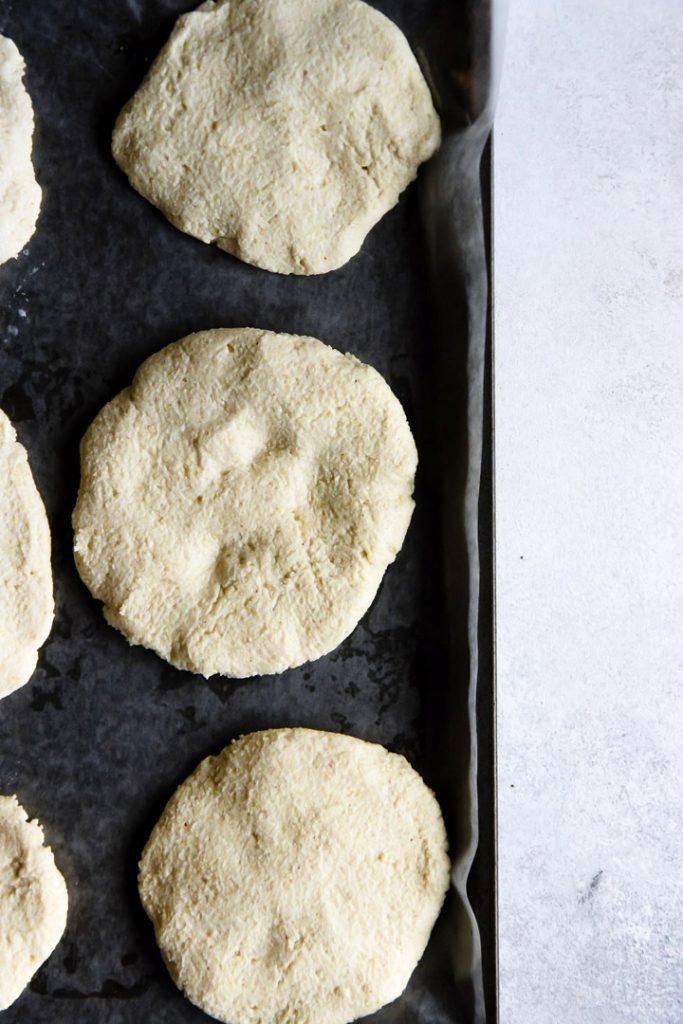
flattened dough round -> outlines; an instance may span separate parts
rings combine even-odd
[[[25,449],[16,439],[16,434],[7,416],[0,409],[0,699],[14,691],[29,680],[36,666],[38,650],[49,634],[53,619],[54,608],[50,554],[50,532],[44,507],[31,473]]]
[[[43,831],[36,821],[31,821],[14,796],[0,796],[0,1011],[5,1009],[16,1000],[41,965],[52,953],[64,932],[68,902],[65,882],[55,863],[51,849],[44,845]]]
[[[34,233],[41,202],[41,190],[36,181],[32,161],[32,144],[34,121],[31,101],[22,81],[25,65],[16,45],[8,38],[0,35],[0,264],[16,256]]]
[[[251,329],[226,329],[196,333],[159,351],[140,367],[132,384],[104,408],[87,431],[81,447],[81,486],[74,514],[76,563],[93,596],[105,602],[104,616],[133,643],[149,647],[176,666],[200,673],[243,677],[278,672],[316,658],[335,648],[353,629],[370,604],[385,571],[401,547],[411,516],[416,450],[403,410],[383,378],[372,368],[315,340]]]
[[[145,80],[119,117],[113,133],[113,154],[135,189],[159,208],[176,227],[206,242],[212,242],[250,264],[279,273],[318,274],[338,268],[358,252],[367,233],[391,207],[440,143],[440,126],[426,82],[403,34],[388,18],[360,0],[211,0],[180,19]]]
[[[140,863],[139,890],[169,972],[191,1001],[219,1020],[235,1024],[342,1024],[370,1013],[399,996],[423,952],[447,890],[450,875],[446,834],[437,800],[407,761],[379,746],[346,736],[304,729],[282,729],[250,734],[230,745],[218,756],[205,759],[172,797],[148,841]]]

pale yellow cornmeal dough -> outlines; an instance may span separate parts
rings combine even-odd
[[[44,845],[43,831],[37,821],[31,821],[14,796],[0,796],[0,1010],[4,1010],[16,1000],[41,965],[54,950],[64,932],[68,900],[65,882],[55,863],[51,849]]]
[[[0,698],[10,694],[29,680],[36,666],[39,648],[48,636],[52,624],[54,609],[50,549],[50,533],[44,506],[34,483],[25,449],[16,439],[16,434],[7,416],[0,409]]]
[[[386,569],[401,547],[412,513],[416,450],[403,409],[376,370],[311,338],[280,335],[256,329],[224,329],[193,334],[151,356],[139,369],[132,384],[100,412],[81,444],[81,485],[74,516],[76,566],[93,595],[104,602],[106,618],[133,643],[150,647],[174,665],[199,673],[242,677],[283,671],[331,651],[351,632],[372,601]]]
[[[341,1024],[373,1012],[400,995],[423,953],[450,881],[445,828],[435,797],[407,761],[380,746],[345,736],[304,729],[283,729],[250,734],[203,762],[172,796],[143,853],[139,876],[139,892],[170,974],[189,999],[217,1019],[232,1024]]]
[[[340,267],[358,252],[367,233],[392,206],[440,144],[440,126],[427,85],[405,37],[390,20],[361,0],[212,0],[182,17],[140,88],[121,113],[113,134],[113,154],[136,190],[161,209],[174,226],[206,242],[212,242],[250,264],[279,273],[318,274]]]
[[[24,62],[15,44],[0,34],[0,264],[16,256],[31,237],[35,229],[41,202],[42,191],[36,181],[32,161],[32,145],[34,122],[31,101],[22,81],[25,68]]]

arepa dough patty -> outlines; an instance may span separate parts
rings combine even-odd
[[[95,597],[104,602],[104,616],[133,643],[150,647],[175,666],[200,673],[243,677],[278,672],[319,657],[335,648],[353,629],[370,604],[385,571],[401,547],[413,510],[412,492],[417,453],[403,409],[381,376],[372,368],[315,340],[253,329],[221,329],[190,335],[152,356],[139,369],[132,384],[100,411],[81,444],[81,486],[74,514],[75,556],[80,575]]]
[[[445,828],[435,796],[405,759],[377,745],[346,736],[304,729],[281,729],[249,734],[201,763],[170,799],[143,852],[139,875],[139,893],[172,978],[192,1002],[217,1019],[232,1024],[341,1024],[373,1012],[400,995],[424,950],[450,881]]]
[[[34,128],[33,110],[29,95],[23,83],[25,64],[15,44],[5,36],[0,35],[0,264],[16,256],[33,235],[39,212],[42,194],[35,178],[32,160],[32,144]]]
[[[211,0],[181,17],[143,83],[120,114],[113,133],[113,154],[135,189],[158,207],[176,227],[206,242],[213,242],[246,262],[273,272],[301,274],[325,273],[346,263],[359,249],[367,233],[391,207],[440,143],[440,126],[426,82],[403,34],[390,20],[361,0]]]
[[[68,897],[65,882],[55,863],[52,851],[44,843],[43,831],[37,821],[31,821],[14,796],[0,796],[0,1011],[5,1009],[16,1000],[41,965],[53,951],[63,934],[66,922]]]
[[[44,505],[35,485],[24,447],[17,441],[15,431],[6,415],[0,409],[0,698],[10,694],[28,681],[35,670],[39,649],[49,634],[54,615],[50,532]]]

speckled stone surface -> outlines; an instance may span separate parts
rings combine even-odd
[[[683,762],[683,593],[681,565],[683,434],[683,269],[682,17],[678,0],[552,3],[520,0],[512,5],[494,148],[495,255],[500,981],[501,1024],[679,1024],[683,1019],[683,883],[681,769]]]
[[[371,234],[358,257],[334,275],[307,279],[267,275],[180,233],[130,188],[109,154],[112,122],[186,4],[178,0],[106,4],[57,0],[2,0],[0,30],[14,39],[27,60],[27,83],[36,109],[35,165],[45,195],[36,234],[20,258],[0,268],[0,406],[10,415],[26,448],[52,524],[57,614],[32,683],[0,703],[0,792],[16,792],[29,813],[40,819],[69,886],[70,908],[66,937],[18,1002],[3,1015],[3,1024],[176,1024],[207,1019],[178,993],[166,975],[136,893],[136,865],[143,843],[169,795],[199,760],[244,732],[264,727],[298,725],[346,731],[405,753],[448,805],[450,783],[439,731],[446,709],[434,444],[432,323],[416,192],[413,188]],[[352,635],[334,654],[299,670],[257,681],[204,680],[176,670],[110,629],[77,575],[72,558],[70,516],[78,487],[78,441],[98,409],[128,383],[144,357],[193,329],[247,324],[313,335],[357,355],[383,373],[404,404],[421,454],[416,511],[404,550],[388,573],[375,604]],[[382,1020],[460,1021],[450,990],[447,939],[438,932],[407,996],[381,1015]],[[417,39],[440,4],[437,0],[417,4],[395,1],[378,4]]]

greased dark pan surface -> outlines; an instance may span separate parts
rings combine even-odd
[[[0,31],[15,40],[27,62],[26,80],[36,113],[34,159],[44,198],[37,230],[24,255],[0,268],[0,405],[16,425],[47,508],[52,531],[57,617],[32,682],[0,703],[0,793],[16,793],[30,815],[40,819],[68,885],[70,905],[66,936],[20,999],[2,1015],[3,1024],[182,1024],[209,1019],[182,997],[168,977],[136,894],[136,866],[143,845],[167,798],[198,762],[244,732],[288,724],[343,731],[403,753],[438,793],[456,854],[466,842],[472,792],[462,753],[472,750],[467,695],[472,696],[466,615],[472,585],[463,556],[464,465],[473,454],[461,421],[468,406],[468,375],[458,370],[444,383],[443,337],[463,354],[472,343],[471,295],[458,260],[435,267],[439,229],[428,181],[411,187],[345,268],[320,278],[281,277],[256,270],[179,232],[131,189],[109,155],[112,123],[166,37],[187,0],[0,0]],[[373,365],[384,375],[404,405],[420,451],[415,513],[403,551],[389,569],[374,605],[351,636],[331,656],[283,675],[245,682],[196,677],[172,668],[150,652],[132,647],[108,625],[74,570],[70,518],[78,487],[78,443],[97,410],[123,388],[146,356],[188,332],[211,327],[246,325],[312,335]],[[494,814],[492,704],[490,372],[486,362],[485,404],[476,414],[484,444],[482,497],[478,507],[480,554],[478,739],[480,848],[469,890],[481,932],[488,1019],[495,1020]],[[453,893],[406,994],[371,1020],[459,1024],[482,1018],[478,983],[469,976],[469,939],[458,897]],[[465,11],[444,0],[384,0],[375,4],[402,27],[415,48],[426,52],[434,78],[453,76],[468,62]],[[462,411],[452,453],[444,443],[444,407]],[[446,316],[438,301],[453,274],[451,306]],[[480,329],[476,341],[483,359],[487,339]],[[486,277],[486,265],[474,260],[475,272]]]

